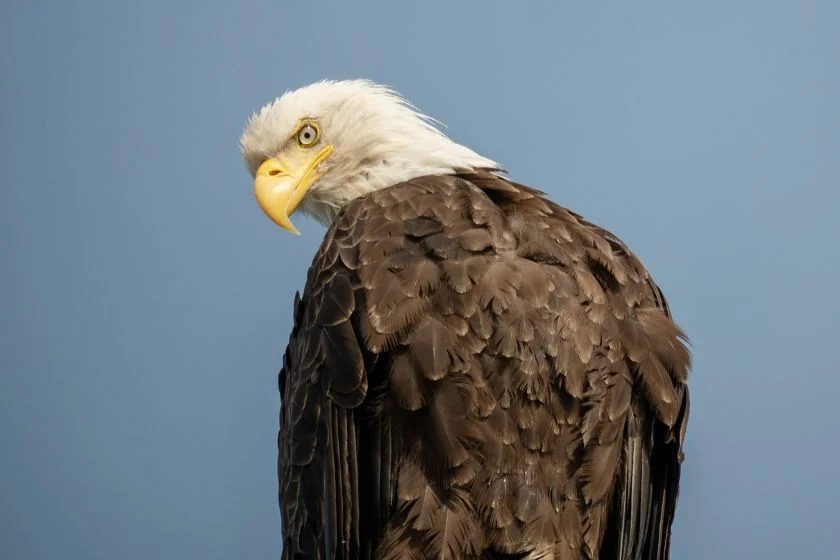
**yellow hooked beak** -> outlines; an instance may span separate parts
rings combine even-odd
[[[297,208],[308,190],[320,176],[317,170],[318,165],[327,159],[333,151],[333,146],[328,145],[313,154],[305,149],[295,150],[293,154],[282,154],[264,161],[257,170],[254,183],[255,195],[260,206],[267,216],[284,229],[295,234],[300,234],[288,218]]]

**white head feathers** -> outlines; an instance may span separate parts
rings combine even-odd
[[[308,191],[299,208],[324,223],[329,223],[344,204],[361,195],[423,175],[451,173],[455,169],[484,168],[500,170],[498,164],[449,139],[433,125],[434,121],[423,115],[391,89],[365,80],[322,81],[285,94],[265,106],[251,117],[241,138],[242,154],[252,175],[263,161],[283,151],[301,119],[317,121],[321,131],[320,143],[334,145],[334,153],[321,164],[323,173],[320,178]]]

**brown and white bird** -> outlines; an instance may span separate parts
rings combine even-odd
[[[315,217],[329,228],[310,268],[303,296],[295,295],[293,327],[278,381],[282,398],[278,466],[284,559],[664,559],[669,557],[670,531],[676,506],[689,399],[686,380],[691,361],[682,332],[671,319],[665,299],[644,266],[616,236],[547,199],[541,192],[509,180],[496,163],[451,140],[393,91],[365,80],[320,82],[283,95],[252,116],[240,141],[260,206],[275,223],[295,233],[290,217],[296,210]]]

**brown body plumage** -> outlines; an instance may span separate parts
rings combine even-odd
[[[683,438],[688,412],[687,375],[690,357],[661,293],[641,263],[615,236],[545,199],[541,193],[486,171],[465,171],[447,175],[424,176],[372,192],[347,203],[333,221],[310,269],[304,295],[295,301],[294,326],[280,376],[282,407],[278,459],[284,558],[383,559],[457,558],[666,559],[677,498]]]

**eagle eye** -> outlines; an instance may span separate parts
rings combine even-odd
[[[298,143],[303,147],[308,147],[314,145],[317,141],[319,137],[319,129],[315,123],[306,123],[298,130],[297,139]]]

